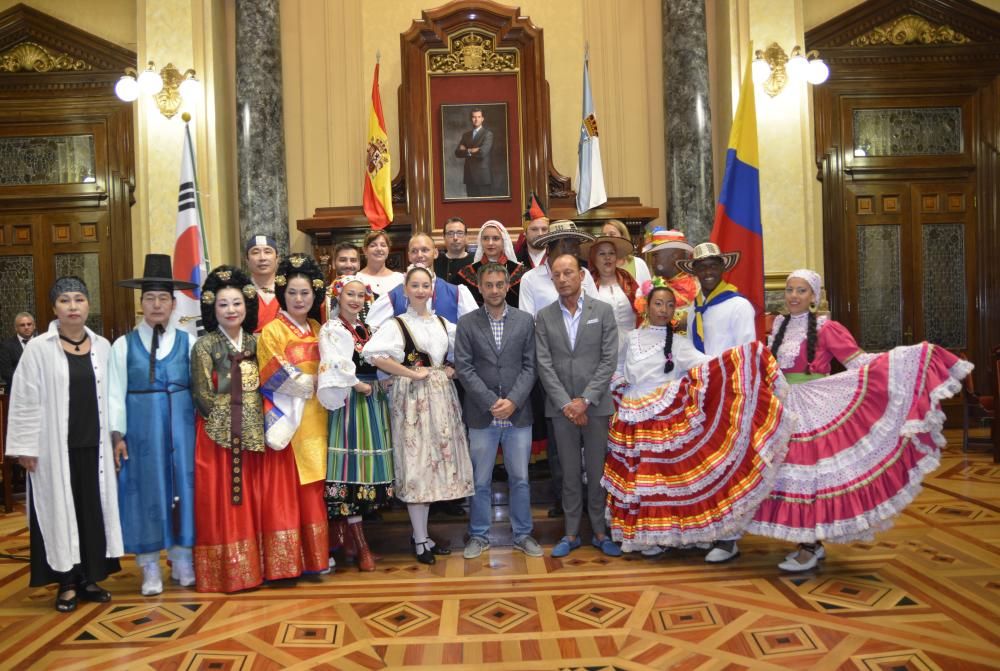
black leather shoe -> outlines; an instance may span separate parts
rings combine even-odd
[[[436,560],[432,551],[432,549],[428,548],[426,542],[419,543],[414,543],[414,553],[418,562],[428,565],[432,565],[436,563]]]
[[[60,591],[55,602],[55,610],[61,613],[67,613],[75,611],[77,607],[79,591],[71,587],[71,588]],[[73,591],[74,592],[74,596],[67,598],[63,598],[63,594]]]
[[[77,587],[77,594],[81,600],[94,603],[105,603],[110,602],[112,597],[111,593],[94,583],[90,583],[86,585],[81,585]]]
[[[450,555],[452,552],[450,547],[444,547],[439,544],[435,543],[432,547],[426,550],[434,555],[441,556]],[[417,545],[424,545],[424,543],[417,544],[411,536],[410,543],[412,548],[413,546],[415,554]],[[433,539],[427,539],[430,541]]]

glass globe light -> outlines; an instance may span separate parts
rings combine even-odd
[[[118,81],[115,86],[115,93],[122,101],[129,102],[135,101],[139,95],[139,87],[138,83],[134,77],[130,75],[123,75]]]
[[[142,94],[149,95],[155,95],[163,89],[163,81],[161,76],[151,66],[139,75],[138,80],[139,89]]]
[[[809,62],[808,69],[806,75],[807,80],[810,84],[817,85],[824,83],[829,78],[829,68],[823,60],[817,58]]]
[[[764,84],[771,75],[771,68],[763,58],[757,58],[752,62],[751,67],[752,80],[757,85]]]
[[[786,71],[790,79],[794,81],[805,81],[809,63],[805,57],[800,54],[791,56],[785,66]]]
[[[190,104],[196,102],[200,99],[202,92],[201,82],[192,75],[185,78],[179,85],[178,91],[185,103]]]

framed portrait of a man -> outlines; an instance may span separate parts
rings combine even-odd
[[[477,104],[441,104],[440,109],[442,152],[442,180],[444,201],[456,201],[502,199],[510,198],[510,171],[508,151],[508,104],[494,102]]]

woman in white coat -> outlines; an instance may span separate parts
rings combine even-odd
[[[49,292],[56,316],[46,333],[28,342],[13,379],[7,439],[7,456],[16,457],[28,473],[28,508],[31,555],[30,586],[59,585],[55,609],[61,613],[75,610],[79,600],[107,603],[112,595],[97,584],[120,569],[118,559],[123,553],[117,501],[117,488],[108,422],[107,370],[111,344],[85,326],[90,308],[87,286],[78,277],[61,277]]]

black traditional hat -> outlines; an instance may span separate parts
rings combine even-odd
[[[172,292],[177,289],[195,289],[197,284],[172,278],[171,257],[165,254],[147,254],[145,258],[144,269],[142,277],[119,281],[117,285],[128,288],[139,289],[144,293],[148,291],[163,291]]]

